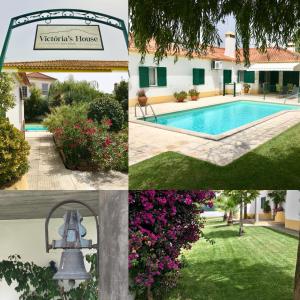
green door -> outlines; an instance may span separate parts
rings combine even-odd
[[[224,69],[223,72],[223,79],[225,84],[227,83],[231,83],[232,81],[232,70],[228,70]]]

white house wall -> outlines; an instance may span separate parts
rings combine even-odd
[[[300,191],[298,190],[289,190],[287,193],[286,201],[285,206],[285,227],[293,229],[300,230]]]
[[[11,109],[9,109],[6,113],[6,117],[9,119],[10,123],[14,125],[17,129],[21,130],[24,119],[24,103],[20,98],[20,93],[19,89],[20,87],[18,83],[16,81],[14,88],[13,93],[15,100],[15,106]]]
[[[225,69],[232,70],[232,81],[237,82],[237,70],[241,70],[244,69],[243,65],[232,62],[223,61],[223,68],[222,70],[211,70],[211,60],[194,58],[190,60],[184,57],[179,57],[177,62],[174,64],[174,56],[171,56],[162,60],[158,66],[167,68],[167,87],[156,87],[142,88],[145,90],[150,102],[155,103],[173,101],[173,94],[182,90],[187,91],[195,87],[200,93],[200,97],[218,95],[222,93],[223,88],[223,69]],[[129,98],[130,105],[135,105],[137,98],[137,91],[140,89],[139,84],[139,66],[153,67],[157,66],[153,60],[155,55],[147,55],[143,64],[141,64],[141,58],[140,54],[131,52],[129,56],[129,69],[130,75]],[[205,69],[205,84],[194,86],[193,83],[193,68],[201,68]]]
[[[1,243],[0,252],[0,261],[5,260],[11,255],[16,254],[20,255],[23,261],[31,261],[40,266],[48,266],[51,260],[55,261],[58,268],[62,251],[63,250],[50,250],[50,253],[46,253],[45,246],[44,219],[35,219],[33,220],[22,220],[0,221],[0,229],[1,227],[0,236]],[[18,300],[19,298],[18,293],[14,290],[15,284],[8,286],[4,281],[0,281],[0,300]],[[94,218],[88,217],[90,218],[84,218],[83,224],[87,230],[88,235],[84,238],[91,239],[96,243],[96,227],[94,222]],[[63,219],[54,219],[50,221],[49,234],[50,244],[53,239],[61,239],[57,232],[58,228],[63,224]],[[90,251],[83,251],[85,254]]]

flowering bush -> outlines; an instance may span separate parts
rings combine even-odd
[[[112,132],[109,130],[113,122],[109,119],[103,119],[101,123],[87,118],[86,105],[81,104],[72,106],[63,106],[53,109],[51,113],[43,123],[48,127],[49,131],[53,133],[58,146],[62,151],[65,158],[66,165],[71,169],[90,170],[105,170],[112,169],[120,171],[128,171],[128,162],[128,132],[125,130],[118,132]]]
[[[204,224],[204,220],[199,216],[204,206],[212,207],[214,194],[212,191],[153,191],[131,191],[129,194],[129,205],[130,209],[129,220],[129,265],[132,282],[132,288],[145,299],[145,293],[151,293],[163,288],[170,287],[176,283],[176,276],[181,266],[179,256],[182,249],[189,249],[192,243],[196,241],[201,237]]]

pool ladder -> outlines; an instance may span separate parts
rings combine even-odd
[[[145,120],[147,115],[148,115],[147,110],[147,109],[149,106],[151,110],[156,122],[157,122],[157,117],[151,104],[146,104],[145,106],[141,106],[138,102],[136,105],[135,103],[135,117],[137,117],[137,107],[139,108],[142,114],[143,118],[143,120]],[[143,109],[144,107],[144,111]]]

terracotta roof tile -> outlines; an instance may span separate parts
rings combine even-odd
[[[300,53],[294,52],[285,49],[279,48],[281,49],[269,48],[267,49],[266,53],[261,53],[257,48],[250,48],[250,63],[275,62],[300,62]],[[236,61],[236,59],[225,55],[224,56],[225,48],[213,47],[214,48],[208,49],[207,53],[199,57],[205,59],[215,60],[230,61]],[[150,54],[154,54],[156,50],[155,42],[150,42],[148,47],[148,51]],[[131,40],[129,51],[132,52],[139,52]],[[187,52],[183,50],[181,50],[178,55],[181,56],[185,56]],[[244,58],[242,54],[242,48],[240,51],[240,61],[243,62]],[[172,51],[169,51],[168,55],[172,55]],[[198,57],[195,53],[194,58]]]
[[[28,73],[27,76],[29,78],[39,79],[50,80],[54,80],[54,81],[58,79],[55,78],[42,73],[36,72],[32,72],[34,73]]]
[[[128,70],[128,61],[104,61],[82,60],[50,60],[48,61],[39,61],[17,62],[8,62],[4,64],[4,68],[9,69],[16,69],[20,71],[36,70],[41,71],[77,71],[104,72],[108,72],[112,70]]]

